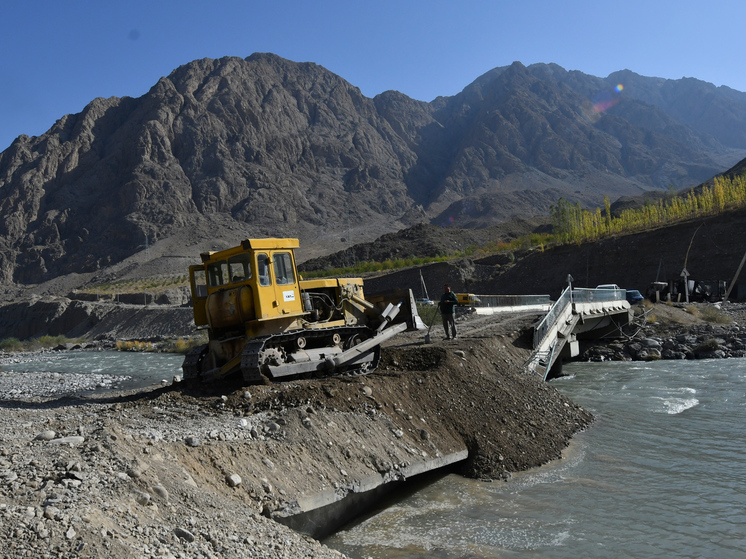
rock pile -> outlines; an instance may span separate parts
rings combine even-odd
[[[732,305],[722,311],[718,310],[718,318],[722,323],[709,323],[699,317],[697,307],[690,305],[667,306],[662,303],[653,308],[652,313],[664,311],[668,313],[665,319],[641,323],[641,328],[631,337],[625,341],[614,340],[600,344],[595,344],[584,350],[579,359],[585,361],[646,361],[664,359],[701,359],[746,357],[746,330],[739,325],[739,321],[746,310],[746,304]],[[715,309],[715,307],[701,304],[700,308]],[[689,315],[689,320],[683,321],[683,315]]]
[[[126,375],[112,375],[92,373],[86,374],[68,374],[57,372],[38,372],[6,373],[0,372],[0,392],[7,400],[20,400],[35,397],[54,397],[95,391],[116,389],[124,382],[133,378]],[[24,382],[17,382],[22,374]]]
[[[2,408],[0,428],[0,538],[3,542],[3,557],[256,557],[279,558],[312,557],[325,558],[340,557],[337,553],[260,515],[260,509],[247,503],[240,475],[231,471],[230,461],[214,444],[237,444],[238,420],[228,422],[223,418],[194,422],[199,406],[178,406],[167,410],[148,405],[131,408],[120,403],[71,405],[56,400],[34,405],[27,402]],[[179,439],[174,447],[186,447],[185,432],[194,432],[193,439],[201,441],[191,460],[178,461],[168,447],[165,438]],[[223,479],[205,473],[201,463],[210,463],[228,472]],[[179,423],[159,440],[159,423]],[[234,491],[233,499],[225,491]]]
[[[587,361],[605,361],[609,360],[624,361],[645,361],[663,359],[698,359],[746,357],[746,332],[728,333],[707,332],[699,335],[692,333],[680,334],[673,338],[648,337],[623,343],[612,343],[605,346],[594,346],[585,351],[581,359]]]

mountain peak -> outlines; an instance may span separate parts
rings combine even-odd
[[[41,137],[20,137],[0,155],[0,282],[38,283],[63,274],[94,274],[146,258],[141,251],[148,245],[148,255],[161,254],[160,266],[185,267],[182,258],[258,236],[299,237],[309,258],[343,249],[353,239],[359,243],[419,221],[479,227],[518,215],[544,213],[560,197],[590,205],[602,203],[604,194],[615,197],[645,190],[694,185],[729,167],[746,153],[746,100],[721,89],[697,87],[696,83],[645,78],[625,70],[603,79],[548,64],[525,66],[519,62],[484,73],[457,95],[423,103],[396,92],[385,92],[369,100],[358,88],[318,64],[294,62],[270,53],[255,53],[249,56],[196,60],[175,69],[140,98],[95,99],[80,113],[63,117]],[[625,88],[615,103],[598,103],[594,97],[619,77]]]

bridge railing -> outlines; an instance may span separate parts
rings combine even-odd
[[[552,306],[547,314],[535,329],[534,336],[533,347],[537,348],[553,325],[557,322],[559,318],[566,308],[572,301],[572,292],[569,285]]]
[[[496,307],[509,306],[516,307],[523,306],[544,305],[552,303],[549,294],[545,295],[476,295],[480,307]]]
[[[573,290],[572,295],[573,302],[581,303],[600,302],[609,302],[622,300],[626,300],[626,290],[622,289],[599,289],[577,288]]]

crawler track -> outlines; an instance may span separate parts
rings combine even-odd
[[[329,370],[326,366],[326,358],[334,356],[343,349],[348,349],[357,343],[373,336],[374,332],[369,328],[362,326],[350,326],[318,330],[312,330],[279,334],[251,340],[244,348],[241,361],[241,371],[246,382],[260,382],[263,376],[278,380],[304,375],[323,376],[345,372],[369,372],[375,369],[380,358],[380,345],[372,349],[368,358],[337,370]],[[298,371],[301,367],[308,370]],[[302,337],[303,343],[298,342]]]
[[[204,361],[209,352],[207,344],[189,351],[182,365],[185,380],[216,380],[221,377],[240,371],[246,383],[262,383],[265,377],[275,381],[287,380],[301,376],[326,376],[343,373],[365,373],[373,371],[377,366],[380,359],[380,346],[376,346],[366,352],[353,362],[340,367],[330,367],[330,359],[360,342],[373,336],[375,332],[366,326],[345,326],[327,329],[318,329],[276,334],[252,339],[245,344],[241,356],[240,365],[229,371],[223,371],[218,375],[218,369],[206,370]]]

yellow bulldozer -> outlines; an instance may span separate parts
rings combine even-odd
[[[245,383],[263,382],[263,378],[276,379],[331,375],[345,372],[362,373],[374,370],[379,360],[381,344],[402,331],[423,328],[411,289],[397,290],[369,297],[364,296],[362,278],[348,278],[302,280],[297,273],[294,250],[299,247],[298,239],[246,239],[237,247],[201,254],[202,263],[189,268],[195,326],[208,332],[208,343],[189,352],[182,366],[185,379],[214,380],[240,372]]]

